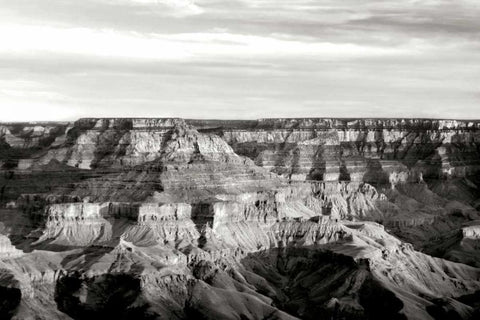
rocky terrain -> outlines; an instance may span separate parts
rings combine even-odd
[[[409,119],[266,119],[251,121],[160,119],[117,119],[81,119],[73,123],[2,123],[0,127],[0,318],[11,319],[476,319],[480,318],[480,121]]]

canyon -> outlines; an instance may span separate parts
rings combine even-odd
[[[202,120],[171,118],[86,118],[71,122],[31,123],[0,123],[0,316],[6,319],[476,319],[480,318],[480,121],[420,119],[339,119],[319,118],[239,120]]]

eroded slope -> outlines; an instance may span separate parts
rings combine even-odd
[[[421,121],[344,121],[331,119],[269,120],[246,122],[185,121],[181,119],[83,119],[69,125],[60,124],[54,129],[33,129],[49,139],[29,144],[18,140],[31,131],[6,126],[3,136],[2,207],[0,212],[0,313],[10,319],[86,319],[112,317],[124,319],[297,319],[339,318],[350,319],[427,319],[448,318],[473,319],[478,316],[477,297],[480,291],[480,270],[478,266],[478,168],[477,123]]]

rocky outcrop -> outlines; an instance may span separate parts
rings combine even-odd
[[[299,119],[267,119],[255,121],[227,121],[169,119],[81,119],[72,124],[3,124],[0,139],[1,172],[0,181],[0,301],[0,314],[16,319],[78,319],[121,317],[128,319],[300,319],[335,318],[362,319],[433,319],[447,315],[462,319],[475,318],[477,305],[474,298],[480,291],[478,212],[479,195],[479,122],[406,119],[391,120]]]
[[[264,119],[239,124],[235,122],[231,127],[226,123],[212,121],[203,125],[203,130],[219,134],[233,147],[236,152],[254,159],[257,164],[295,180],[341,180],[362,181],[372,183],[388,183],[390,178],[397,179],[399,174],[405,174],[410,180],[417,180],[424,177],[455,176],[465,177],[479,170],[478,154],[479,136],[478,132],[479,122],[473,121],[403,119],[366,119],[358,120],[336,119]]]
[[[0,257],[3,258],[8,258],[15,257],[19,256],[23,254],[23,251],[19,250],[13,246],[10,240],[7,236],[3,235],[0,235]]]
[[[65,134],[71,127],[69,123],[13,123],[9,124],[0,124],[0,138],[6,146],[11,148],[28,149],[38,148],[57,145],[61,144]]]

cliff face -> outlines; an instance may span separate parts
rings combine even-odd
[[[252,121],[185,120],[181,119],[81,119],[74,123],[3,124],[0,131],[1,194],[0,225],[0,299],[0,314],[17,319],[81,319],[118,316],[127,319],[311,319],[336,317],[354,319],[429,319],[451,316],[465,319],[478,317],[478,304],[474,298],[480,291],[479,206],[480,122],[407,119],[389,120],[301,119],[269,119]]]
[[[379,183],[408,179],[417,180],[421,177],[464,177],[478,172],[480,163],[478,157],[480,138],[478,130],[480,123],[471,121],[431,120],[407,119],[383,120],[299,119],[265,119],[254,122],[250,122],[230,128],[227,124],[212,122],[208,125],[204,125],[202,129],[214,132],[220,135],[233,147],[236,152],[254,159],[255,163],[277,173],[295,180],[319,180],[326,181],[346,180]]]

